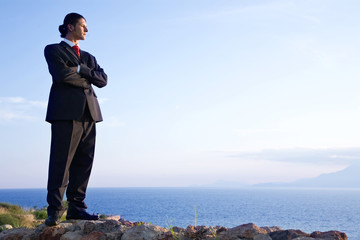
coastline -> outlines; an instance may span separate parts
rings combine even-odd
[[[0,233],[0,239],[5,240],[15,239],[18,240],[39,240],[43,239],[50,240],[91,240],[174,240],[181,239],[188,240],[192,239],[197,240],[209,239],[216,240],[233,240],[237,239],[258,240],[285,240],[289,239],[306,240],[317,240],[321,239],[328,240],[348,240],[346,233],[335,231],[321,232],[317,231],[310,233],[306,233],[300,230],[289,229],[284,230],[279,227],[259,227],[253,223],[243,224],[233,228],[229,228],[218,226],[214,227],[198,226],[192,226],[190,225],[186,228],[173,227],[163,228],[149,223],[137,222],[132,222],[122,219],[117,220],[102,220],[94,221],[76,220],[64,221],[54,227],[47,227],[44,223],[34,229],[20,228],[15,228],[4,231]]]

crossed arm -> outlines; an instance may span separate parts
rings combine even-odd
[[[107,76],[102,68],[98,65],[96,60],[93,56],[89,54],[89,60],[87,64],[81,64],[80,67],[80,75],[84,76],[91,83],[100,88],[106,86],[107,82]]]
[[[45,57],[48,64],[49,71],[52,76],[54,81],[58,83],[63,83],[71,85],[77,87],[86,88],[90,88],[92,84],[100,88],[105,86],[107,83],[107,76],[103,70],[97,63],[95,58],[91,54],[87,64],[81,64],[79,74],[77,71],[79,66],[70,67],[64,60],[61,56],[60,51],[58,48],[47,46],[45,49]]]

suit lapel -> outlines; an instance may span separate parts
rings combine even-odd
[[[80,65],[81,61],[79,57],[76,53],[73,48],[71,48],[68,44],[63,41],[59,43],[61,44],[60,45],[64,47],[75,59],[76,57],[76,59],[79,63]]]

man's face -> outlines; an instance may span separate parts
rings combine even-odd
[[[82,19],[79,19],[75,26],[69,24],[69,29],[71,33],[74,40],[85,40],[86,34],[88,31],[85,19],[81,18]]]

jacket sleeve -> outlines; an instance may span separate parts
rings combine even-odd
[[[86,88],[90,88],[90,84],[87,79],[81,76],[77,71],[78,67],[76,66],[72,67],[67,65],[63,58],[62,58],[59,50],[57,47],[49,45],[45,47],[44,53],[48,65],[49,71],[53,78],[54,82],[68,84],[77,87]]]
[[[91,83],[100,88],[101,88],[107,85],[107,76],[103,69],[98,65],[96,60],[95,57],[89,54],[88,64],[81,64],[80,67],[80,74],[84,77]]]

